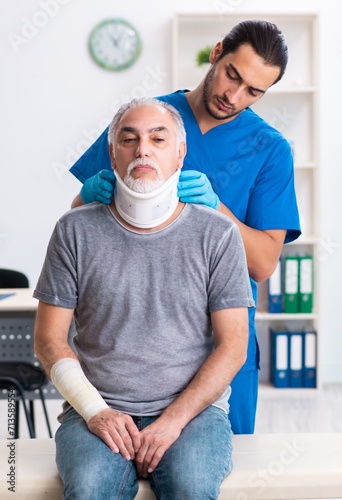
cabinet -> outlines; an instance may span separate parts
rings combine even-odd
[[[283,255],[312,255],[314,262],[314,305],[313,312],[308,314],[268,314],[268,282],[259,284],[259,299],[256,317],[258,334],[261,351],[261,369],[260,378],[261,384],[268,385],[270,366],[270,348],[269,329],[283,329],[291,331],[313,330],[317,331],[317,387],[320,387],[319,353],[321,344],[319,326],[319,263],[323,256],[319,236],[319,136],[318,132],[319,114],[318,49],[318,14],[240,13],[217,13],[175,14],[173,27],[173,89],[194,88],[205,74],[207,70],[197,66],[195,59],[198,51],[209,45],[213,45],[224,37],[233,26],[245,19],[264,19],[274,23],[283,31],[289,50],[289,62],[284,78],[268,91],[253,107],[255,111],[284,135],[292,144],[294,153],[296,190],[301,220],[302,236],[293,243],[284,246]],[[312,389],[281,389],[281,391],[299,390],[312,391]]]

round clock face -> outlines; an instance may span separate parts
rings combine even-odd
[[[141,41],[139,35],[134,27],[129,23],[122,19],[108,19],[97,25],[92,32],[89,39],[89,46],[90,52],[94,60],[102,67],[108,70],[117,71],[127,68],[133,64],[139,56],[141,51]]]

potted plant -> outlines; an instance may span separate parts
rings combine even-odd
[[[209,45],[204,48],[198,51],[197,55],[196,56],[196,62],[197,66],[201,66],[205,64],[210,64],[209,57],[213,48],[214,47]]]

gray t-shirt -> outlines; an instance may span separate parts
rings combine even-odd
[[[142,234],[127,229],[119,223],[107,205],[95,203],[67,212],[58,222],[51,238],[43,268],[34,295],[38,300],[65,308],[75,308],[76,335],[74,342],[81,365],[87,377],[111,407],[119,411],[139,416],[160,414],[184,389],[213,350],[213,337],[209,312],[229,308],[254,306],[249,281],[243,244],[238,228],[230,219],[212,209],[198,205],[186,205],[176,220],[169,226],[156,232]],[[230,387],[214,404],[227,412]]]

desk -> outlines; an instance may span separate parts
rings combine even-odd
[[[38,304],[38,300],[33,297],[33,289],[28,288],[22,289],[0,289],[0,312],[9,312],[18,311],[16,312],[36,311]]]
[[[32,297],[33,289],[0,289],[0,361],[25,361],[37,365],[39,364],[34,352],[34,340],[33,335],[36,311],[38,304],[38,300]],[[45,397],[51,399],[61,399],[62,397],[50,382],[43,389]],[[29,399],[39,399],[39,393],[32,392],[27,395]],[[7,398],[7,391],[0,391],[0,399]]]

